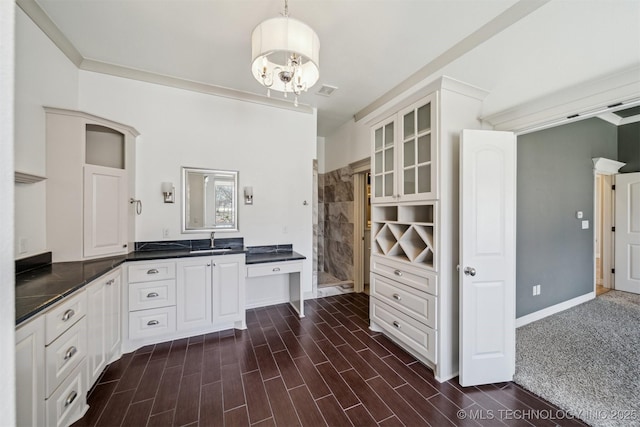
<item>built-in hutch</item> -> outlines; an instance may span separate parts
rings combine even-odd
[[[47,243],[53,254],[53,262],[74,261],[128,253],[135,236],[134,208],[128,204],[135,192],[135,139],[139,134],[134,128],[84,112],[45,107],[46,119],[47,223]]]
[[[480,128],[479,111],[486,92],[451,79],[444,77],[371,119],[372,232],[371,243],[371,297],[370,309],[371,329],[383,332],[424,363],[434,369],[436,378],[443,382],[458,374],[458,194],[459,134],[463,128]]]

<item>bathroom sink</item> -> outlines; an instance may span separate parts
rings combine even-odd
[[[230,248],[211,248],[213,249],[209,249],[191,250],[190,253],[193,254],[216,254],[225,253],[233,250]]]

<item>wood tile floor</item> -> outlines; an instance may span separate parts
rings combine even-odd
[[[430,371],[383,336],[368,330],[368,296],[364,294],[346,294],[305,302],[306,317],[300,320],[286,304],[247,311],[248,330],[232,330],[158,344],[127,354],[109,366],[89,396],[90,411],[74,426],[154,426],[159,425],[194,426],[396,426],[511,425],[526,426],[585,425],[566,418],[555,407],[512,383],[463,388],[455,380],[444,383],[437,382]]]

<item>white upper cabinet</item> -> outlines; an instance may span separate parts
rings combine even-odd
[[[135,184],[135,138],[140,134],[131,127],[83,112],[46,107],[47,213],[47,244],[52,251],[54,262],[72,261],[127,253],[134,240],[134,210],[128,200],[134,196]]]
[[[437,92],[425,97],[372,127],[372,141],[373,185],[372,203],[398,202],[437,199],[438,194],[437,173]]]

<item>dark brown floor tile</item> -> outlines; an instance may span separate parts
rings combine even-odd
[[[290,426],[299,425],[300,423],[288,393],[281,378],[274,378],[264,382],[265,387],[270,403],[276,425],[281,426]]]
[[[204,351],[203,356],[202,384],[207,384],[219,381],[221,380],[221,373],[220,348],[214,348],[212,350]]]
[[[333,395],[330,395],[317,400],[315,400],[328,426],[346,426],[350,425],[350,422],[344,411]]]
[[[364,344],[358,339],[347,329],[343,325],[335,328],[334,327],[334,331],[351,346],[354,350],[358,351],[363,350],[367,348],[365,344]]]
[[[389,351],[371,336],[365,332],[361,330],[353,332],[353,335],[366,345],[368,349],[374,353],[379,357],[384,357],[390,354]]]
[[[399,358],[403,363],[407,364],[415,362],[415,358],[414,358],[395,344],[393,342],[383,335],[378,335],[373,338],[385,348],[392,354]]]
[[[170,410],[159,414],[152,415],[149,419],[147,427],[168,427],[173,426],[174,410]]]
[[[123,420],[132,398],[135,390],[128,390],[121,392],[112,394],[112,395],[96,424],[98,426],[119,426]]]
[[[461,420],[459,416],[458,412],[461,408],[459,407],[444,396],[439,393],[427,399],[434,407],[457,425],[461,425],[461,421],[465,421],[465,425],[478,425],[474,422],[468,418]],[[465,409],[473,405],[473,402],[472,405],[468,405]]]
[[[171,347],[172,343],[173,342],[170,341],[156,344],[149,360],[150,361],[162,360],[160,359],[166,360],[169,354]]]
[[[325,396],[331,393],[329,388],[318,371],[309,358],[305,356],[294,360],[294,362],[298,369],[314,399],[317,399]]]
[[[277,427],[273,418],[269,418],[269,419],[264,420],[254,424],[252,424],[252,427]]]
[[[478,426],[477,425],[485,427],[503,427],[507,424],[501,421],[498,413],[489,412],[476,404],[475,404],[456,413],[456,424],[463,424],[468,425],[474,423],[470,425]],[[527,427],[531,427],[529,424]]]
[[[333,315],[335,319],[339,321],[341,325],[351,332],[357,331],[361,330],[360,326],[356,324],[348,317],[344,314],[340,312],[341,313],[334,313]]]
[[[205,426],[220,426],[224,424],[223,413],[223,406],[222,383],[221,381],[204,385],[201,387],[200,406],[200,425]]]
[[[254,423],[272,417],[272,415],[262,378],[259,371],[253,371],[242,376],[245,392],[249,417],[249,422]]]
[[[188,345],[185,360],[183,372],[183,376],[192,375],[190,374],[199,373],[202,371],[203,359],[203,342]]]
[[[117,385],[117,381],[112,381],[110,382],[96,385],[89,397],[87,401],[89,408],[84,417],[72,425],[75,427],[91,426],[96,425],[97,421],[101,415]]]
[[[344,348],[344,345],[336,347],[327,340],[317,341],[318,347],[322,350],[327,358],[333,365],[335,369],[339,372],[352,368],[351,364],[345,359],[338,348]]]
[[[367,380],[375,377],[379,375],[359,354],[351,348],[351,346],[345,344],[336,348],[338,352],[341,352],[348,362],[358,373],[363,379]]]
[[[167,367],[171,367],[181,365],[183,365],[186,354],[187,347],[188,343],[188,339],[182,339],[173,341],[171,349],[168,356],[167,363]]]
[[[253,346],[255,347],[263,345],[267,343],[267,341],[263,332],[261,328],[250,328],[248,330],[251,340]]]
[[[332,315],[323,308],[317,311],[317,315],[326,323],[333,328],[333,327],[337,327],[341,325],[341,323]]]
[[[178,385],[180,382],[182,366],[176,366],[172,367],[166,367],[163,374],[156,396],[152,410],[152,414],[157,414],[175,409],[179,389]]]
[[[289,315],[289,316],[282,317],[289,327],[289,328],[295,336],[299,336],[306,333],[305,329],[302,326],[298,317],[293,315]]]
[[[153,403],[153,399],[148,399],[150,400],[141,401],[130,405],[127,412],[122,425],[125,426],[146,426],[151,410]]]
[[[479,389],[489,397],[498,402],[509,410],[513,410],[522,413],[526,413],[532,408],[520,400],[513,394],[504,390],[497,388],[492,384],[489,385],[481,386],[476,387]],[[538,419],[535,422],[536,426],[545,427],[552,427],[556,424],[550,420]],[[530,422],[532,420],[526,420]]]
[[[275,327],[269,327],[264,329],[263,328],[263,332],[270,349],[273,353],[280,351],[287,349],[286,348],[280,337],[280,335]]]
[[[437,410],[435,406],[422,395],[409,385],[406,384],[395,389],[396,392],[430,424],[435,427],[442,427],[455,425],[452,421],[447,418],[444,414]]]
[[[290,389],[304,384],[304,381],[299,372],[296,366],[287,351],[279,351],[281,352],[273,353],[273,355],[287,389]]]
[[[392,416],[382,421],[378,424],[381,427],[405,427],[405,423],[404,425],[396,416]],[[420,424],[415,425],[420,427]]]
[[[306,334],[299,337],[298,340],[307,355],[312,361],[315,364],[322,363],[328,360],[324,354],[316,344],[314,338]]]
[[[408,367],[397,358],[394,356],[389,356],[382,359],[385,363],[407,382],[413,386],[417,390],[422,393],[429,394],[434,394],[436,391],[433,386],[421,377],[415,374],[415,372]]]
[[[280,373],[274,360],[272,353],[267,345],[263,345],[255,348],[254,349],[258,365],[263,378],[265,380],[276,377],[280,375]]]
[[[165,366],[166,359],[159,359],[154,361],[150,361],[147,365],[133,398],[132,402],[138,402],[150,399],[155,398]]]
[[[207,334],[204,337],[204,351],[212,350],[212,349],[217,347],[218,345],[219,347],[219,336],[220,338],[219,332],[215,332]]]
[[[358,374],[355,370],[348,370],[340,374],[342,377],[375,420],[379,422],[393,415],[393,413],[385,403],[363,379]]]
[[[273,323],[265,308],[259,308],[254,310],[257,316],[258,320],[259,323],[262,328],[265,328],[273,325]]]
[[[189,346],[193,344],[200,343],[204,343],[204,335],[197,335],[195,336],[189,337],[188,342],[188,344]]]
[[[250,426],[246,406],[240,406],[242,407],[235,408],[224,413],[224,425],[228,427],[233,427]]]
[[[289,393],[295,409],[303,426],[319,426],[324,425],[324,420],[318,408],[306,386],[305,385],[289,390]]]
[[[175,414],[175,423],[179,425],[186,425],[198,420],[199,414],[200,392],[201,382],[200,373],[196,373],[187,376],[183,376],[180,385],[180,389],[177,400]]]
[[[127,368],[132,359],[133,359],[134,353],[123,354],[120,359],[110,364],[107,367],[104,373],[100,379],[98,383],[105,383],[110,381],[119,380]]]
[[[238,360],[235,337],[233,336],[229,336],[225,337],[220,337],[220,345],[221,365],[237,364]]]
[[[248,329],[243,330],[239,329],[233,329],[236,343],[242,342],[246,342],[250,343],[251,339],[250,333]]]
[[[236,343],[236,353],[240,367],[242,373],[250,372],[258,369],[258,366],[256,358],[253,347],[251,345],[250,341],[245,342],[240,342]]]
[[[348,408],[359,403],[359,400],[344,381],[342,375],[345,373],[339,374],[330,363],[326,362],[327,363],[320,364],[316,366],[317,370],[325,381],[335,397],[343,408]]]
[[[280,334],[282,339],[290,354],[293,359],[306,355],[306,354],[303,348],[296,337],[293,332],[285,332]]]
[[[255,312],[253,309],[250,309],[246,310],[246,321],[247,327],[250,327],[256,324],[259,324],[259,322]]]
[[[235,329],[226,329],[228,330],[223,330],[218,332],[220,341],[221,341],[227,338],[233,338],[235,342]]]
[[[153,344],[151,345],[144,346],[138,349],[134,352],[135,354],[136,355],[148,353],[154,352],[153,351],[155,347],[155,344]]]
[[[345,412],[351,421],[354,426],[359,427],[377,426],[378,425],[363,405],[359,404],[358,405],[348,409]]]
[[[115,392],[119,392],[137,388],[151,354],[149,351],[149,353],[135,354],[119,382]]]
[[[222,378],[224,410],[226,411],[245,404],[245,399],[240,370],[238,364],[233,365],[224,365],[221,369]]]
[[[360,357],[361,357],[372,367],[374,371],[384,379],[394,388],[406,383],[406,381],[401,377],[388,365],[374,353],[368,349],[358,352]],[[427,391],[429,390],[427,387]]]
[[[340,337],[334,330],[333,328],[326,323],[321,323],[317,325],[317,326],[325,336],[334,346],[338,346],[344,344],[345,340]]]
[[[376,377],[366,382],[384,402],[389,408],[393,408],[393,412],[406,426],[417,426],[426,424],[426,421],[413,409],[411,405],[394,390],[380,377]]]

